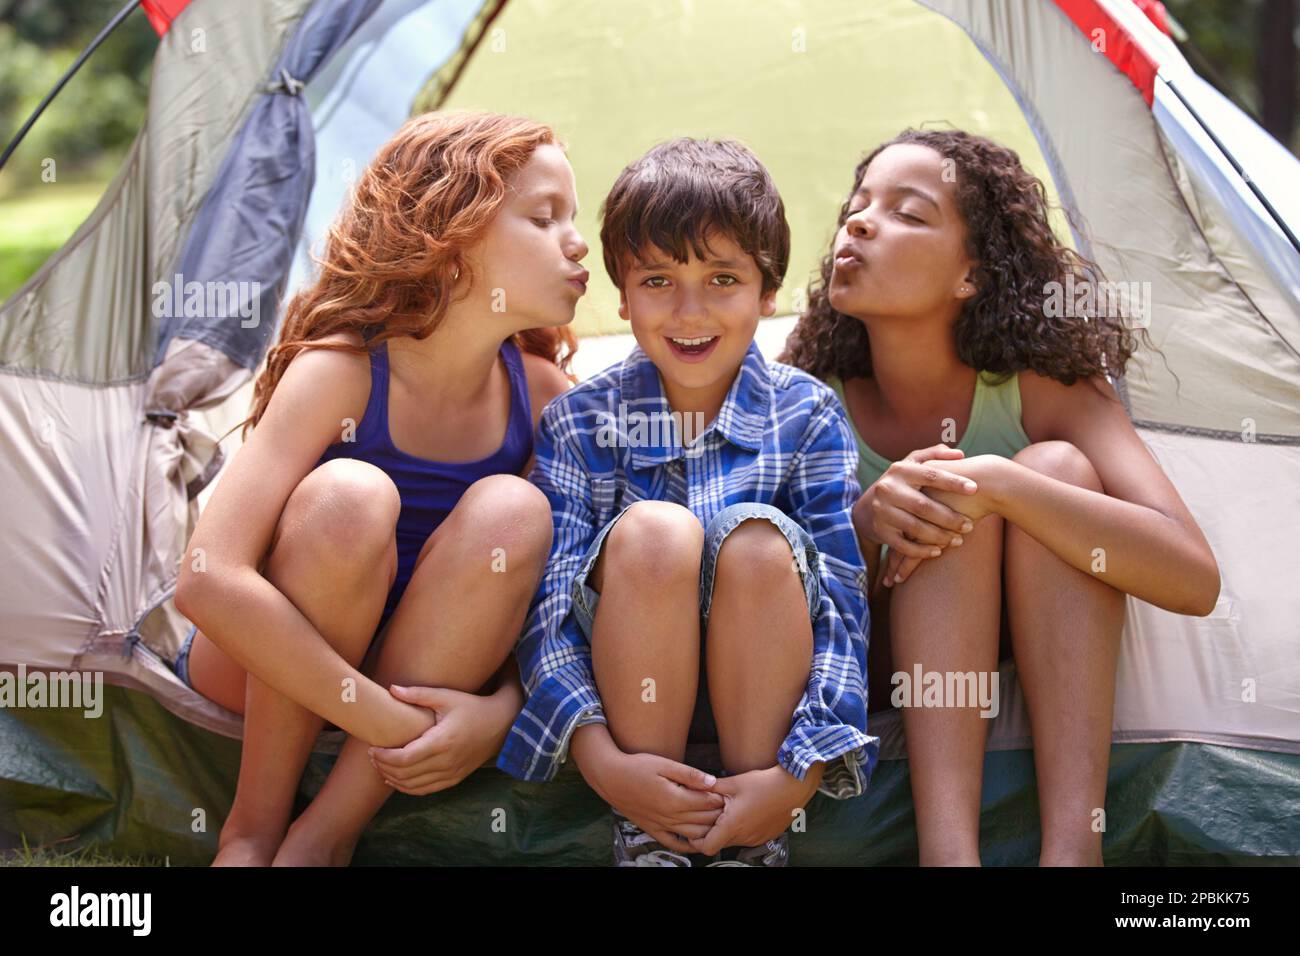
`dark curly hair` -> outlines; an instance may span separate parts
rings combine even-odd
[[[871,152],[856,166],[850,193],[840,210],[837,229],[845,224],[851,199],[871,161],[888,146],[901,143],[923,144],[956,163],[958,208],[967,228],[967,250],[977,264],[973,275],[976,294],[965,302],[953,329],[959,359],[968,366],[1004,378],[1027,369],[1067,385],[1102,374],[1121,375],[1138,342],[1126,319],[1127,309],[1093,309],[1092,314],[1051,316],[1045,306],[1051,283],[1103,283],[1100,267],[1059,242],[1049,225],[1047,193],[1041,181],[1024,168],[1015,152],[988,139],[961,131],[908,129]],[[822,378],[872,377],[870,340],[863,322],[834,310],[827,295],[833,268],[833,248],[821,262],[820,277],[809,287],[809,304],[789,336],[780,360]]]

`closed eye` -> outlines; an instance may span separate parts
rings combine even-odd
[[[540,227],[544,228],[554,223],[555,219],[534,217],[532,221]]]

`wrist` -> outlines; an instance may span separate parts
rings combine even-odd
[[[524,701],[522,694],[517,687],[513,690],[507,687],[499,690],[488,697],[498,718],[497,722],[503,742],[521,711]]]
[[[851,521],[860,540],[865,540],[877,545],[881,543],[875,535],[872,518],[872,504],[875,486],[873,485],[860,496],[851,509]]]
[[[821,762],[815,762],[810,766],[803,779],[797,777],[779,764],[772,769],[780,773],[783,785],[790,791],[799,795],[801,805],[807,802],[816,792],[822,778],[825,764]]]
[[[984,475],[976,479],[980,493],[986,497],[992,511],[1005,517],[1007,506],[1014,496],[1012,490],[1015,484],[1017,470],[1021,467],[1009,458],[991,455]]]
[[[524,703],[524,697],[522,689],[516,680],[502,680],[500,686],[488,696],[494,701],[500,703],[503,709],[512,710],[516,715]]]
[[[435,721],[433,713],[424,708],[398,700],[386,694],[388,699],[383,706],[383,715],[382,740],[371,742],[373,746],[390,747],[403,747],[424,733]]]
[[[603,795],[601,781],[612,760],[617,758],[621,753],[611,736],[606,725],[602,723],[592,723],[578,727],[573,733],[570,740],[569,751],[583,777],[592,789]]]

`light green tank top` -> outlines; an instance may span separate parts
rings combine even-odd
[[[981,454],[993,454],[1010,458],[1031,443],[1023,428],[1018,374],[1013,374],[1001,385],[989,384],[999,376],[991,373],[981,373],[977,376],[969,423],[957,446],[968,457]],[[864,491],[878,480],[892,463],[868,446],[853,427],[859,454],[858,477]],[[827,382],[835,391],[847,411],[842,382],[833,375]]]

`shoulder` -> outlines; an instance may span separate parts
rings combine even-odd
[[[1102,375],[1089,379],[1080,379],[1070,385],[1025,369],[1012,378],[1018,380],[1022,419],[1027,434],[1035,441],[1049,440],[1069,430],[1070,426],[1120,415],[1127,421],[1127,414],[1113,386]]]
[[[272,395],[271,404],[303,406],[309,405],[332,412],[339,410],[364,412],[370,389],[370,363],[368,353],[339,348],[319,347],[313,344],[300,350],[288,364]],[[360,335],[349,332],[329,335],[313,341],[326,345],[342,345],[365,348]]]
[[[767,363],[773,390],[773,395],[778,411],[794,410],[809,417],[810,423],[823,424],[827,418],[844,417],[844,411],[838,395],[832,386],[809,373],[790,365],[772,361]]]
[[[529,392],[530,402],[536,420],[540,415],[542,410],[550,401],[571,388],[572,384],[562,371],[552,361],[533,353],[521,350],[523,368]]]
[[[552,396],[541,413],[541,423],[558,437],[584,432],[589,432],[602,422],[604,414],[616,412],[621,398],[621,379],[622,363],[617,363],[577,385],[567,387]]]
[[[856,453],[852,430],[844,408],[836,392],[824,382],[809,373],[795,367],[776,362],[768,362],[768,369],[772,384],[773,406],[769,427],[776,430],[781,445],[801,455],[814,452]]]

